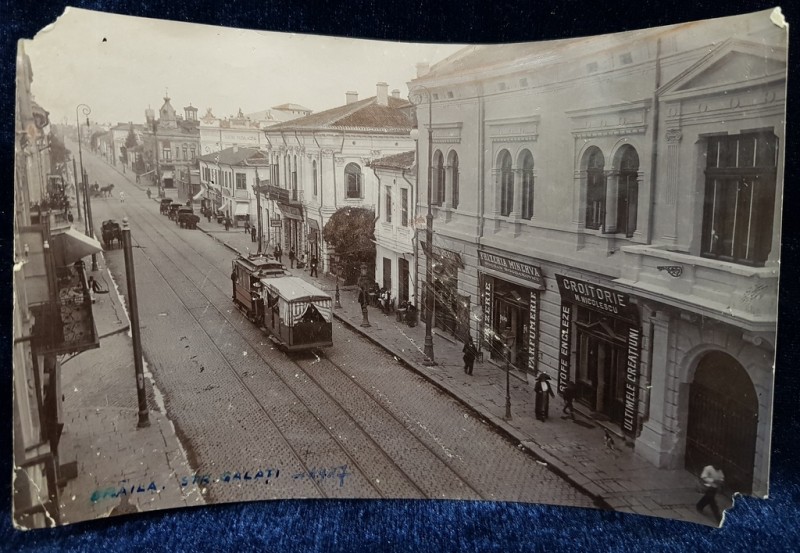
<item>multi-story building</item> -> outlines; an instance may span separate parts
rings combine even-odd
[[[411,150],[415,145],[409,134],[414,125],[410,102],[399,97],[398,89],[389,96],[387,83],[378,83],[376,96],[359,101],[357,92],[347,92],[345,105],[268,127],[263,131],[271,168],[268,178],[268,197],[274,204],[283,222],[279,238],[285,251],[293,247],[298,253],[318,257],[322,270],[328,270],[331,253],[322,241],[321,232],[331,215],[343,207],[367,207],[375,210],[378,199],[378,179],[366,166],[374,159]]]
[[[221,119],[214,116],[212,110],[208,107],[206,114],[200,118],[200,147],[203,155],[234,147],[264,148],[266,142],[263,135],[263,131],[266,127],[312,114],[311,110],[297,104],[283,104],[267,110],[246,114],[240,109],[236,116]]]
[[[184,107],[184,115],[177,115],[169,97],[165,96],[157,118],[155,111],[146,109],[146,129],[144,139],[144,150],[145,162],[150,165],[150,170],[155,169],[161,190],[168,195],[185,199],[191,195],[190,169],[196,167],[196,159],[200,152],[200,135],[197,109],[191,105]]]
[[[241,226],[247,219],[255,225],[258,216],[257,207],[256,188],[270,170],[266,154],[258,149],[233,146],[222,151],[202,156],[197,159],[199,170],[199,182],[202,189],[199,195],[207,206],[215,213],[221,213],[229,217],[234,226]],[[269,212],[265,201],[262,209],[263,235],[268,238],[269,220]]]
[[[47,147],[50,143],[48,113],[31,100],[32,72],[29,59],[20,44],[17,60],[15,159],[14,191],[15,195],[13,282],[14,286],[13,340],[14,522],[21,527],[41,527],[60,524],[59,482],[68,477],[76,466],[59,459],[59,443],[64,422],[61,407],[60,377],[61,373],[60,356],[76,353],[99,346],[85,270],[81,261],[83,256],[102,250],[97,241],[76,232],[70,225],[65,204],[64,173],[54,174]]]
[[[369,165],[378,180],[379,197],[375,220],[376,263],[375,278],[382,287],[389,290],[397,305],[403,302],[410,301],[416,304],[416,296],[418,291],[415,262],[418,258],[417,251],[419,245],[415,239],[414,224],[416,217],[415,211],[417,206],[416,191],[416,162],[414,150],[373,160]]]
[[[624,436],[635,450],[658,466],[698,470],[707,463],[720,463],[734,489],[763,495],[767,488],[776,322],[786,74],[786,34],[765,15],[744,17],[580,40],[468,48],[421,73],[409,84],[421,130],[431,129],[432,143],[420,132],[420,175],[426,175],[430,153],[434,243],[435,323],[459,336],[476,335],[487,357],[503,363],[507,356],[523,376],[544,372],[556,379],[560,390],[575,382],[580,408]],[[427,179],[420,179],[420,200],[426,209]],[[421,283],[426,280],[424,259],[419,262]]]
[[[136,160],[141,157],[144,151],[144,135],[146,131],[145,125],[131,122],[127,123],[119,123],[110,129],[110,148],[112,152],[107,160],[112,165],[123,165],[126,171],[133,171]],[[153,173],[156,170],[152,168]]]

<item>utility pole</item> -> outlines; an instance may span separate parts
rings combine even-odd
[[[78,141],[80,162],[86,207],[86,218],[85,231],[86,235],[94,238],[93,226],[93,222],[90,197],[88,193],[88,178],[82,160],[82,149],[80,123],[78,116],[79,108],[86,117],[86,124],[89,129],[89,121],[88,116],[91,112],[91,108],[85,104],[79,104],[76,108],[76,121],[78,137]],[[91,270],[94,272],[98,271],[97,257],[94,252],[91,257],[92,259],[92,265]]]
[[[262,215],[260,199],[260,195],[259,186],[260,188],[258,170],[256,167],[255,174],[255,180],[254,191],[256,196],[257,212],[257,223],[258,243],[258,247],[257,254],[260,255],[262,254],[263,237],[262,224]]]
[[[135,273],[130,230],[127,216],[122,219],[122,233],[128,295],[128,305],[131,322],[131,330],[134,354],[134,366],[137,386],[138,406],[138,428],[150,427],[149,414],[145,390],[143,369],[141,337],[138,310],[138,303],[136,293]]]
[[[78,182],[76,160],[73,154],[72,156],[73,170],[73,185],[75,189],[76,199],[76,204],[78,215],[78,219],[83,220],[81,208],[81,197],[79,192],[80,188]]]

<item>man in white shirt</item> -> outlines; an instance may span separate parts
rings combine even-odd
[[[722,470],[717,468],[712,465],[707,465],[703,470],[700,477],[705,491],[703,496],[696,505],[698,512],[702,512],[705,507],[709,505],[718,522],[721,521],[721,515],[716,500],[715,496],[724,483],[724,474]]]

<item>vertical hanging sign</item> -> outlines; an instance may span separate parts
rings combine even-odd
[[[640,348],[641,342],[641,332],[640,327],[630,326],[628,332],[624,407],[623,430],[630,435],[634,435],[637,427],[637,421],[639,374]]]
[[[570,303],[562,302],[560,314],[560,332],[559,355],[558,388],[559,393],[562,394],[569,380],[570,363],[572,308]]]
[[[484,342],[487,346],[491,346],[492,342],[492,323],[493,301],[493,279],[490,277],[484,276],[483,291],[483,333],[482,333]]]
[[[538,354],[537,348],[538,340],[538,292],[530,290],[529,309],[528,344],[528,372],[535,373],[537,368]]]

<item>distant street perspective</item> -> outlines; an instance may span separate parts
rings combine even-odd
[[[196,85],[196,75],[172,71],[162,84],[94,78],[100,88],[66,102],[38,66],[53,67],[38,47],[59,33],[20,43],[17,72],[14,297],[14,522],[18,528],[39,528],[159,509],[264,499],[326,498],[495,500],[605,509],[719,526],[736,493],[764,496],[768,493],[782,204],[787,36],[778,11],[577,40],[441,49],[435,45],[362,46],[364,61],[352,60],[352,40],[253,34],[265,52],[286,51],[297,68],[309,61],[297,52],[319,52],[340,75],[315,87],[264,88],[256,101],[244,90]],[[227,28],[206,44],[209,30],[180,23],[153,22],[183,33],[166,33],[161,49],[262,52]],[[135,18],[72,11],[58,25],[79,24],[81,16],[114,23],[102,45],[83,45],[102,73],[111,54],[129,55],[124,37],[150,32]],[[230,77],[251,89],[259,71],[232,68]],[[279,60],[254,56],[240,67],[280,68]],[[369,90],[338,89],[345,78],[370,78]]]

